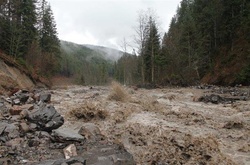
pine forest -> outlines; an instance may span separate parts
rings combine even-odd
[[[0,0],[0,53],[9,57],[37,76],[45,77],[49,79],[55,75],[60,75],[74,78],[76,83],[85,85],[92,84],[100,85],[105,84],[111,80],[114,79],[125,85],[149,85],[153,86],[160,85],[164,86],[169,85],[188,86],[203,83],[221,85],[234,85],[238,84],[249,85],[250,81],[250,2],[246,0],[182,0],[176,11],[176,14],[173,16],[167,32],[159,31],[159,25],[157,21],[157,12],[141,11],[138,15],[135,33],[136,52],[132,53],[127,52],[126,48],[127,44],[124,39],[122,56],[116,60],[112,60],[105,58],[103,51],[98,50],[84,46],[77,46],[72,43],[59,40],[57,32],[56,24],[51,7],[46,0]]]

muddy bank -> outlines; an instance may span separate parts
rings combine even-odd
[[[11,90],[18,88],[20,89],[24,88],[31,89],[36,86],[35,85],[33,81],[25,74],[20,71],[20,70],[13,66],[8,65],[0,59],[0,94],[2,94],[6,93]]]

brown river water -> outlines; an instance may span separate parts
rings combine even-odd
[[[250,165],[250,101],[238,101],[228,104],[217,104],[198,102],[197,98],[210,91],[196,88],[181,88],[143,89],[134,90],[133,88],[124,87],[127,92],[128,98],[124,101],[116,101],[108,99],[111,91],[110,87],[106,87],[98,86],[94,87],[74,86],[66,86],[62,87],[56,87],[51,90],[52,94],[52,103],[55,107],[65,118],[65,124],[61,127],[66,127],[78,130],[84,122],[95,123],[100,129],[102,134],[108,137],[108,140],[115,143],[121,143],[133,156],[138,165],[151,164],[212,164],[210,165],[225,164]],[[94,111],[101,110],[106,112],[106,119],[101,119],[96,117],[86,120],[73,117],[68,113],[74,109],[85,105],[89,105],[89,111]]]

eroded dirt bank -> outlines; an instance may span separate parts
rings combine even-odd
[[[16,68],[16,67],[8,65],[0,59],[0,94],[7,93],[7,91],[10,91],[17,88],[22,88],[31,89],[35,87],[35,85],[28,76],[20,71],[21,70]]]
[[[135,90],[131,88],[126,88],[129,98],[123,102],[110,100],[108,97],[111,91],[110,87],[91,87],[69,86],[55,88],[51,91],[53,94],[52,103],[55,107],[65,118],[65,124],[61,127],[68,127],[74,129],[79,129],[84,122],[91,122],[97,124],[101,130],[102,134],[106,135],[110,141],[124,144],[125,148],[131,153],[138,164],[223,164],[237,164],[241,165],[250,164],[250,113],[249,88],[245,88],[241,93],[239,90],[223,90],[215,88],[211,89],[181,88],[172,89],[168,88],[151,90],[141,89]],[[220,93],[221,97],[226,95],[233,99],[238,95],[235,102],[226,101],[218,104],[198,102],[198,98],[204,94],[209,94],[212,93]],[[78,115],[78,118],[72,117],[68,111],[84,109],[85,116]],[[216,98],[211,99],[217,101]],[[102,118],[104,114],[106,118]]]

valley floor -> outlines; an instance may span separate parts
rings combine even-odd
[[[172,88],[154,89],[150,90],[142,89],[135,90],[131,88],[126,88],[129,98],[123,102],[115,101],[108,99],[111,89],[107,87],[60,86],[62,87],[55,87],[51,92],[53,93],[52,102],[57,110],[65,117],[65,124],[61,127],[67,127],[78,130],[83,123],[89,122],[98,125],[102,133],[107,136],[110,141],[116,143],[122,143],[125,147],[133,156],[137,164],[217,164],[230,164],[245,165],[250,164],[250,101],[238,101],[228,104],[217,104],[197,102],[198,98],[204,94],[209,94],[212,90],[208,90],[193,88]],[[107,112],[105,120],[94,116],[87,121],[83,119],[78,119],[69,115],[70,111],[77,108],[86,107],[86,104],[89,112],[100,110]],[[247,87],[246,92],[250,91]]]

